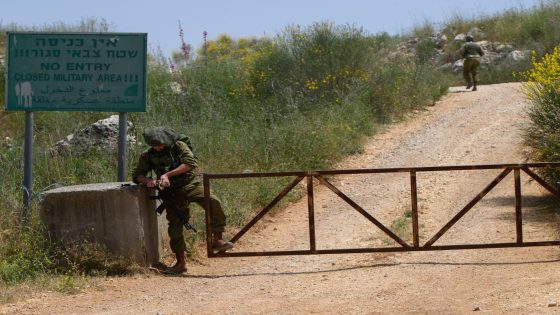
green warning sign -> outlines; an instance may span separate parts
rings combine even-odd
[[[6,111],[99,111],[122,112],[146,112],[147,33],[49,33],[27,32],[8,32],[6,87]]]

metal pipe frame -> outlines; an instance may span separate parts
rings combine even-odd
[[[203,181],[205,189],[207,248],[208,257],[236,257],[333,254],[421,251],[500,248],[546,246],[555,246],[560,245],[560,240],[529,242],[523,242],[522,215],[522,202],[520,172],[524,172],[556,197],[560,198],[560,192],[547,183],[529,168],[560,167],[560,163],[543,163],[470,165],[422,167],[394,168],[361,169],[282,172],[258,173],[203,174]],[[230,239],[235,243],[261,219],[296,186],[305,178],[308,206],[309,250],[291,250],[244,252],[213,252],[210,246],[211,242],[209,229],[211,220],[210,183],[211,179],[231,179],[269,177],[296,177],[267,205]],[[494,169],[503,171],[493,180],[423,245],[420,245],[418,208],[417,173],[422,172],[434,172],[476,170],[492,170]],[[411,208],[412,214],[412,236],[413,244],[408,244],[326,179],[325,176],[359,174],[380,174],[383,173],[410,173]],[[314,178],[333,192],[380,229],[401,246],[395,247],[354,248],[318,250],[315,230],[314,187]],[[516,242],[506,243],[465,244],[447,245],[433,245],[442,236],[513,170],[514,176]]]

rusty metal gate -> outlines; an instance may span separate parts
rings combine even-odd
[[[319,171],[260,173],[212,174],[203,174],[203,179],[205,190],[207,246],[208,257],[272,256],[356,253],[387,252],[422,251],[468,249],[520,247],[537,246],[549,246],[560,245],[560,240],[525,242],[523,238],[522,218],[521,185],[520,175],[522,171],[528,175],[543,187],[558,198],[560,198],[560,192],[546,182],[531,170],[531,168],[560,167],[560,163],[529,163],[525,164],[504,164],[457,166],[363,169]],[[305,179],[307,191],[308,208],[309,250],[291,250],[248,252],[212,252],[211,247],[210,223],[211,222],[210,199],[211,179],[237,179],[251,177],[295,177],[279,194],[230,239],[234,243],[238,240],[248,231],[297,185]],[[469,202],[450,220],[424,244],[420,244],[418,210],[417,173],[424,172],[435,172],[481,170],[493,170],[502,170],[478,195]],[[412,244],[407,243],[331,183],[324,177],[338,175],[361,174],[372,174],[375,173],[410,173],[410,187],[412,222]],[[393,247],[383,247],[336,249],[317,249],[315,230],[314,190],[313,183],[314,178],[332,191],[392,239],[401,246]],[[516,242],[475,244],[433,245],[441,237],[486,195],[512,171],[514,175]]]

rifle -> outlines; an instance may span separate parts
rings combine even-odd
[[[178,207],[175,202],[176,198],[175,194],[172,189],[164,189],[160,184],[158,180],[155,189],[159,192],[157,196],[150,196],[150,200],[160,200],[160,205],[156,208],[155,212],[161,215],[164,209],[167,209],[167,211],[173,211],[175,214],[181,221],[187,230],[191,230],[197,234],[197,231],[189,222],[187,217],[182,213]]]

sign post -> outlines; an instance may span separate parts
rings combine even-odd
[[[127,130],[127,113],[122,111],[119,115],[119,128],[118,151],[118,158],[117,177],[118,181],[125,181],[126,177],[126,140],[128,131]]]
[[[59,33],[27,32],[8,32],[6,87],[6,111],[26,111],[24,155],[24,216],[28,215],[32,191],[32,176],[31,167],[32,161],[33,111],[78,111],[119,112],[119,149],[117,177],[119,181],[124,181],[126,174],[126,112],[146,112],[147,60],[147,33]]]
[[[29,216],[30,211],[31,207],[32,187],[33,178],[32,171],[33,139],[33,123],[34,113],[31,111],[25,111],[25,128],[24,155],[24,165],[23,188],[23,212],[22,214],[25,221]]]

